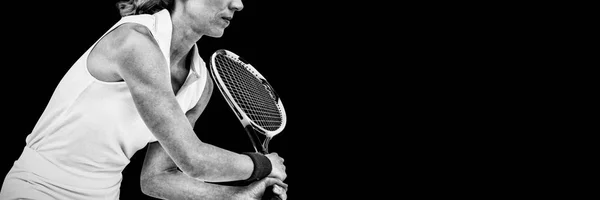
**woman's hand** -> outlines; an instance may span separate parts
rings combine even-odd
[[[261,200],[266,188],[270,186],[276,185],[281,187],[272,187],[275,194],[278,194],[281,199],[286,200],[287,198],[287,191],[288,185],[284,183],[279,179],[269,177],[265,177],[267,178],[262,179],[242,188],[238,193],[238,200]]]
[[[272,166],[272,170],[269,176],[270,177],[276,178],[282,180],[282,181],[286,179],[287,178],[286,169],[285,165],[283,164],[284,160],[282,157],[281,157],[276,153],[272,153],[264,155],[271,161]]]

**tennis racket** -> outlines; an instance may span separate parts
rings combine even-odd
[[[220,92],[242,124],[250,139],[256,152],[264,154],[269,154],[268,147],[270,140],[284,129],[287,121],[286,114],[280,98],[268,82],[254,67],[237,55],[230,51],[224,49],[220,49],[213,53],[210,59],[210,70],[211,76]],[[280,199],[278,195],[272,193],[273,188],[270,187],[266,189],[262,199]],[[262,142],[260,138],[265,138]]]

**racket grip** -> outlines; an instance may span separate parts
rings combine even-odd
[[[270,186],[266,188],[262,197],[261,200],[283,200],[277,194],[273,192],[273,187],[275,186]]]

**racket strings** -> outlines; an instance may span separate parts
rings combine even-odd
[[[260,80],[243,66],[239,61],[224,55],[217,55],[215,59],[219,74],[224,83],[230,92],[234,100],[242,109],[250,119],[263,128],[270,131],[274,131],[280,127],[282,123],[282,116],[274,98],[272,97],[270,92]]]

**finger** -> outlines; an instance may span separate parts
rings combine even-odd
[[[287,176],[287,172],[286,174],[284,169],[283,171],[279,172],[278,173],[269,175],[268,177],[272,178],[279,179],[282,181],[286,180]]]
[[[286,190],[282,188],[282,187],[278,185],[274,185],[273,190],[274,193],[278,194],[282,194],[286,192]]]
[[[277,185],[276,184],[273,188],[273,192],[278,195],[279,195],[279,196],[282,200],[286,200],[287,198],[287,191],[283,189]]]
[[[282,185],[276,184],[273,186],[273,190],[277,190],[279,193],[283,193],[287,192],[288,186],[288,185],[284,183],[285,185],[286,186]]]
[[[285,188],[284,190],[281,186],[277,185],[274,185],[273,190],[274,193],[276,194],[283,200],[287,199],[287,192]]]
[[[281,200],[287,200],[287,193],[284,192],[284,193],[279,196],[283,199]]]
[[[289,185],[285,183],[281,180],[276,178],[269,177],[267,177],[263,179],[265,183],[265,187],[272,186],[270,185],[275,185],[280,187],[285,190],[287,190],[288,186]]]

